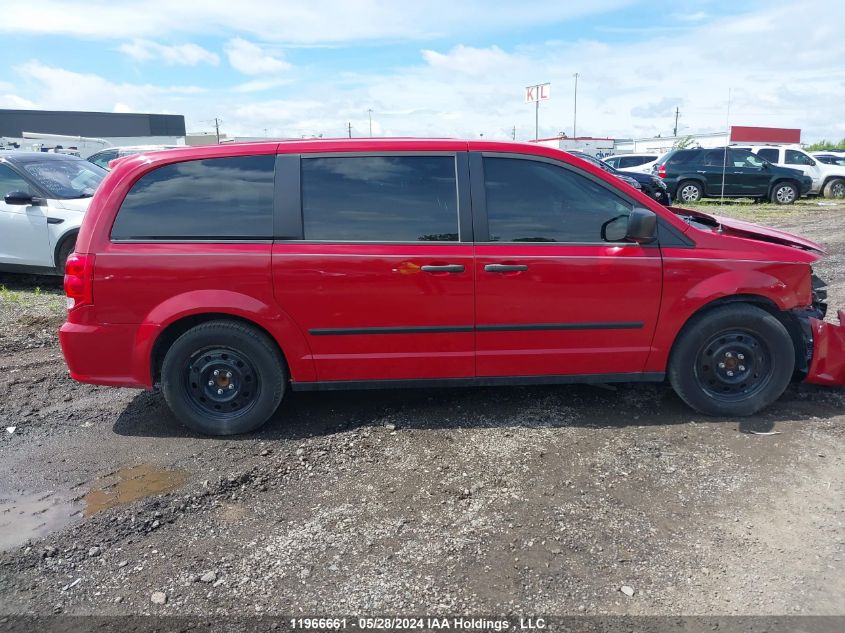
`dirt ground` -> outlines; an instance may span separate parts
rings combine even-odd
[[[68,379],[55,333],[63,318],[63,298],[58,279],[2,275],[0,295],[0,374],[4,381],[0,437],[0,614],[342,614],[365,613],[727,614],[845,614],[845,391],[796,385],[764,413],[746,420],[705,418],[687,409],[666,385],[568,386],[310,394],[289,394],[278,416],[258,434],[222,439],[195,436],[175,423],[158,394],[81,385]],[[816,269],[830,284],[831,308],[845,307],[845,205],[823,206],[809,202],[787,209],[758,205],[726,205],[722,213],[782,226],[824,243],[831,252]]]

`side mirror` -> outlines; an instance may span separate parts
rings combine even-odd
[[[32,195],[24,191],[13,191],[6,194],[4,198],[5,203],[11,205],[31,205],[34,201]]]
[[[626,239],[641,244],[647,244],[655,241],[657,237],[657,217],[655,213],[643,207],[634,207],[628,218]]]
[[[762,168],[766,170],[767,170],[770,168],[770,164],[768,162],[764,162],[763,164],[762,162]]]
[[[808,163],[811,166],[816,166],[817,162],[814,160],[810,159]]]

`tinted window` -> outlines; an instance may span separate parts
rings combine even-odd
[[[633,156],[629,157],[625,157],[621,158],[619,166],[625,168],[635,167],[646,163],[656,159],[656,157],[644,156]]]
[[[302,163],[302,195],[304,239],[309,240],[342,241],[458,241],[458,217],[455,160],[449,156],[348,156],[324,158],[303,158]]]
[[[788,149],[785,152],[785,164],[812,166],[813,162],[811,158],[802,152]]]
[[[618,168],[620,159],[618,158],[612,158],[608,159],[605,159],[605,162],[609,165],[615,168]]]
[[[146,174],[134,185],[124,200],[112,230],[112,237],[116,239],[141,239],[220,238],[227,239],[272,238],[273,183],[275,155],[265,155],[188,161],[164,166]]]
[[[601,226],[612,219],[630,214],[631,206],[607,189],[586,177],[559,166],[537,161],[502,158],[484,158],[485,184],[490,241],[514,242],[601,242]]]
[[[778,150],[774,148],[767,148],[765,149],[760,149],[757,153],[757,155],[767,161],[773,163],[777,163],[779,158],[778,154]]]
[[[690,163],[695,161],[696,158],[700,155],[698,152],[690,150],[681,150],[669,155],[666,159],[666,165],[681,165]]]
[[[9,167],[5,165],[0,164],[0,201],[6,194],[17,191],[22,191],[32,194],[34,193],[26,181]]]
[[[726,149],[720,149],[718,150],[711,150],[704,153],[704,160],[703,164],[706,166],[716,166],[721,167],[729,163],[726,154]]]

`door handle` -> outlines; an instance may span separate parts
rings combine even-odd
[[[423,272],[434,273],[459,273],[464,272],[466,266],[458,264],[447,264],[443,265],[424,265],[420,267]]]
[[[525,271],[528,270],[528,266],[523,264],[488,264],[483,267],[486,272],[504,273]]]

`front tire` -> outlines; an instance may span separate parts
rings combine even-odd
[[[839,178],[835,178],[826,183],[823,190],[823,194],[824,198],[841,199],[845,198],[845,179]]]
[[[749,416],[769,405],[782,395],[793,375],[795,367],[795,353],[792,340],[784,325],[773,315],[758,307],[745,304],[735,304],[716,308],[692,318],[678,337],[671,353],[668,375],[670,383],[680,398],[693,408],[704,414],[718,416]]]
[[[678,185],[675,196],[675,199],[685,203],[694,203],[700,201],[703,197],[704,192],[702,187],[699,183],[689,180],[687,181],[683,181]]]
[[[799,194],[798,189],[794,184],[786,182],[779,182],[774,185],[771,192],[771,202],[775,204],[784,205],[793,204],[798,198]]]
[[[215,320],[193,327],[178,338],[166,353],[161,370],[161,387],[165,400],[176,417],[185,425],[195,431],[209,435],[232,435],[250,432],[262,426],[277,409],[285,392],[286,376],[280,353],[272,340],[262,332],[245,324],[224,320]]]

